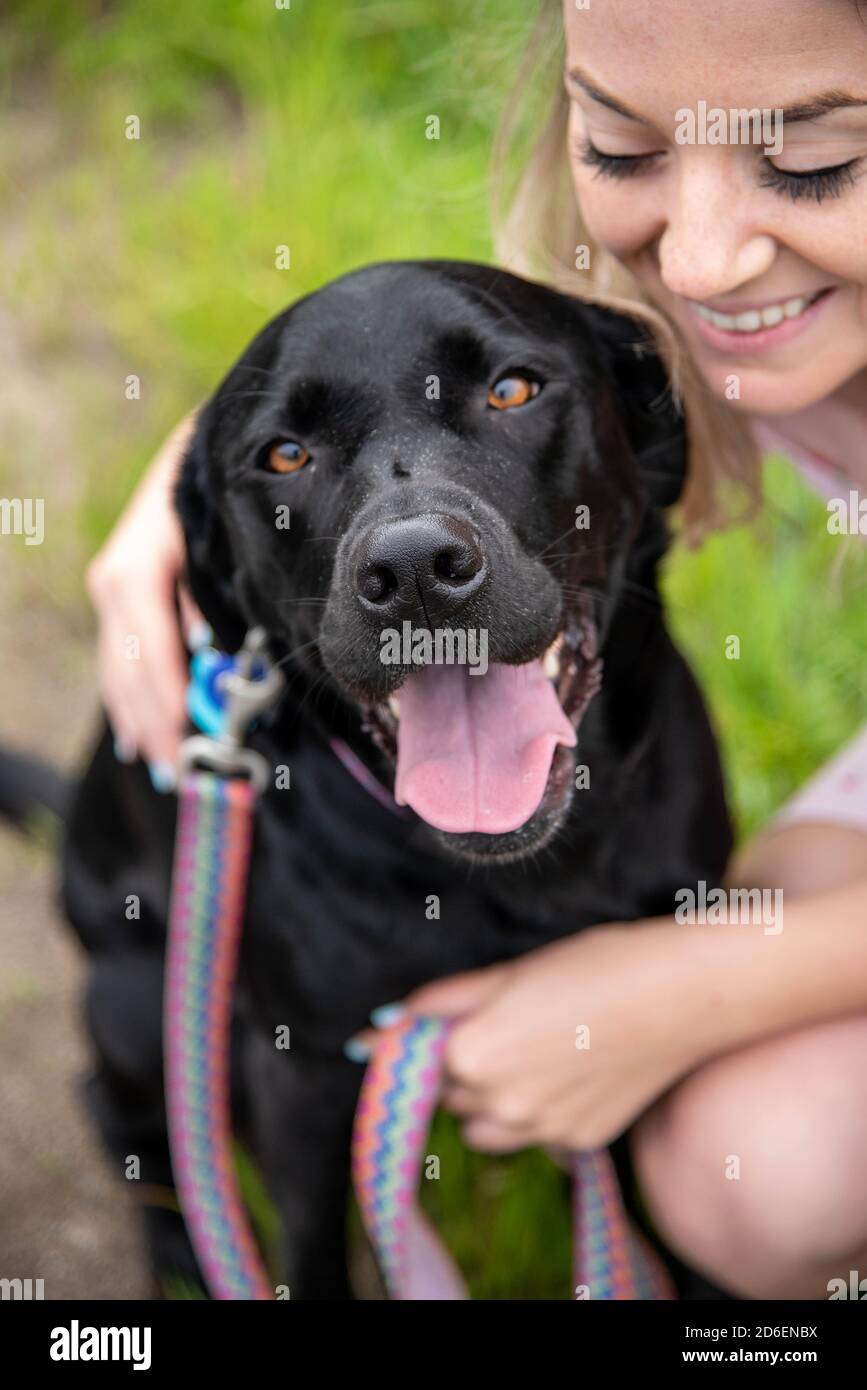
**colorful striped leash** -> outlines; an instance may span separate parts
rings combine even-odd
[[[433,1018],[410,1018],[385,1031],[368,1067],[357,1108],[353,1142],[353,1180],[360,1211],[391,1298],[401,1300],[416,1298],[411,1277],[412,1233],[418,1222],[417,1194],[431,1119],[437,1101],[449,1024]],[[668,1300],[677,1297],[667,1271],[642,1234],[633,1227],[625,1212],[613,1163],[607,1149],[573,1154],[573,1296],[577,1299],[614,1300]]]
[[[244,911],[255,802],[267,782],[267,766],[260,754],[241,745],[250,722],[275,699],[283,685],[279,673],[265,662],[265,634],[259,628],[250,632],[237,658],[221,674],[222,718],[211,734],[189,738],[182,747],[178,818],[169,920],[163,1026],[167,1117],[173,1173],[181,1207],[205,1282],[214,1300],[272,1300],[274,1296],[247,1221],[234,1165],[230,1101],[230,1046],[233,997]]]
[[[233,995],[243,915],[255,791],[251,782],[195,771],[184,778],[180,794],[166,977],[164,1032],[167,1113],[175,1185],[190,1237],[211,1295],[217,1300],[273,1299],[273,1291],[267,1284],[246,1218],[234,1166],[230,1107],[229,1058]]]

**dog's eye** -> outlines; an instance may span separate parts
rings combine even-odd
[[[490,388],[487,398],[488,405],[500,410],[522,406],[528,401],[538,395],[540,388],[539,383],[518,375],[504,376]]]
[[[304,467],[310,460],[310,452],[295,441],[289,440],[271,447],[268,458],[267,466],[270,471],[283,474],[297,471]]]

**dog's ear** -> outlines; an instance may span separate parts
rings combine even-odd
[[[581,304],[582,316],[589,321],[602,350],[607,374],[614,386],[614,404],[616,415],[630,442],[652,503],[659,508],[667,508],[679,500],[685,482],[687,463],[687,430],[684,415],[673,395],[665,366],[649,330],[639,321],[595,304]]]
[[[187,578],[193,597],[213,630],[218,643],[225,651],[234,652],[241,646],[247,628],[239,603],[235,562],[226,528],[217,506],[215,482],[209,467],[209,445],[212,421],[209,406],[199,414],[193,437],[182,462],[175,490],[175,505],[181,521],[187,551]]]

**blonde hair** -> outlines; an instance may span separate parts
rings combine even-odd
[[[559,0],[543,0],[495,141],[492,164],[492,211],[497,261],[505,268],[546,281],[561,291],[624,312],[647,325],[666,364],[686,421],[689,449],[687,481],[680,504],[681,533],[693,544],[708,532],[754,512],[760,497],[760,455],[745,419],[713,394],[692,362],[685,342],[675,324],[649,301],[628,271],[609,253],[595,243],[583,223],[572,183],[568,146],[568,100],[562,80],[563,38]],[[529,93],[554,70],[556,81],[554,100],[517,183],[509,178],[508,166],[519,137],[519,127]],[[589,269],[576,270],[577,251],[587,247]]]

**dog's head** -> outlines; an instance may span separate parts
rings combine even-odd
[[[460,857],[500,861],[537,850],[560,826],[571,802],[576,725],[599,680],[597,628],[616,603],[628,553],[646,516],[677,500],[685,467],[684,432],[645,332],[634,322],[485,265],[433,261],[382,264],[356,271],[301,300],[264,328],[203,410],[177,489],[193,593],[224,646],[235,650],[250,624],[265,626],[275,654],[303,685],[350,703],[370,740],[370,762],[381,762],[374,743],[395,763],[395,791]]]

